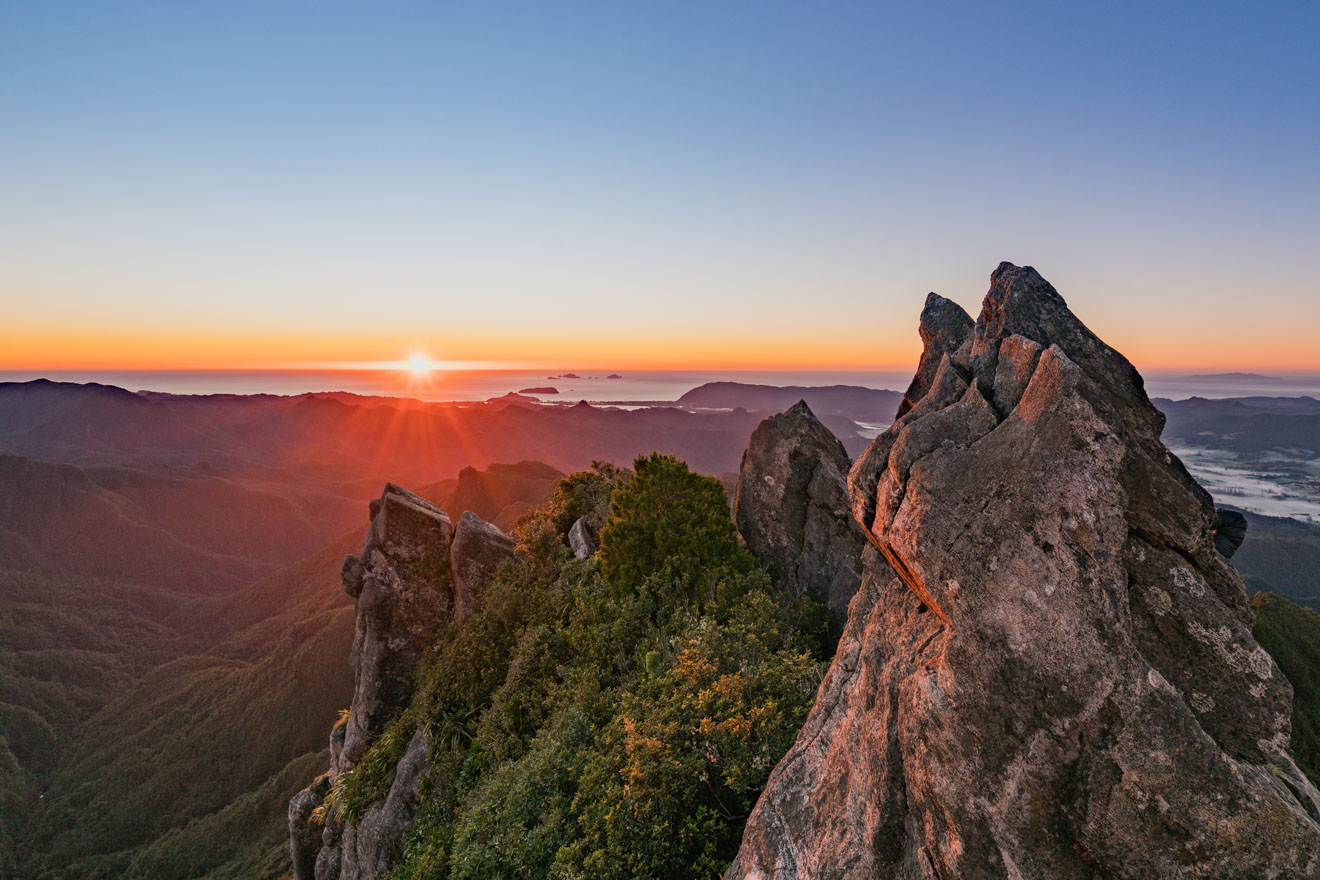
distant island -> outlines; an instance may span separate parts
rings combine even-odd
[[[549,386],[539,386],[522,389],[517,393],[521,395],[556,395],[560,393],[557,388]]]

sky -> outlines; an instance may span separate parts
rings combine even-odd
[[[1320,3],[501,3],[82,3],[2,1],[0,5],[0,368],[203,368],[391,361],[421,350],[434,360],[597,368],[896,368],[916,362],[916,316],[931,289],[975,311],[1000,260],[1036,266],[1094,331],[1144,369],[1320,370],[1320,96]]]

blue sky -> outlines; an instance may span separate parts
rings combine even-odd
[[[0,6],[0,288],[10,328],[0,327],[0,361],[30,367],[39,340],[51,363],[175,361],[383,358],[419,342],[440,358],[580,363],[583,351],[604,362],[895,367],[913,360],[921,295],[932,288],[974,309],[1000,259],[1036,265],[1092,326],[1142,366],[1320,368],[1320,275],[1314,254],[1320,241],[1320,4],[544,4],[8,4]]]

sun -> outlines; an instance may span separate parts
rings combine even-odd
[[[408,370],[414,377],[424,376],[431,371],[431,363],[428,357],[423,353],[412,353],[405,363]]]

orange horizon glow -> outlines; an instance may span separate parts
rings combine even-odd
[[[423,373],[470,369],[571,369],[576,370],[739,369],[870,370],[903,369],[915,364],[920,352],[919,338],[905,343],[894,340],[885,346],[887,357],[877,358],[875,345],[826,342],[793,348],[789,339],[735,340],[706,337],[676,340],[573,337],[558,333],[544,337],[466,338],[425,344],[359,335],[336,337],[301,337],[198,335],[28,333],[14,339],[0,334],[0,370],[90,370],[363,369]],[[425,360],[427,369],[416,369],[413,358]]]
[[[396,371],[417,380],[452,371],[493,370],[706,370],[894,371],[914,368],[920,354],[920,341],[911,327],[869,338],[806,340],[799,338],[726,339],[707,333],[682,340],[575,337],[468,337],[423,343],[378,335],[332,335],[302,336],[158,333],[46,333],[0,334],[0,371],[187,370],[363,370]],[[1142,371],[1233,372],[1320,372],[1315,355],[1268,345],[1241,346],[1210,359],[1203,345],[1177,344],[1177,340],[1136,334],[1126,340],[1111,330],[1100,333]]]
[[[653,359],[459,360],[430,361],[424,369],[413,366],[408,358],[391,360],[318,360],[296,361],[142,357],[68,358],[45,361],[0,357],[0,372],[152,372],[187,371],[206,372],[245,371],[396,372],[411,385],[435,385],[445,373],[495,371],[564,371],[587,372],[660,371],[718,371],[889,372],[915,369],[920,352],[916,349],[909,360],[842,360],[820,361],[798,358],[773,361],[760,359],[744,360],[718,358],[674,360]],[[1320,373],[1320,367],[1313,363],[1275,362],[1238,358],[1221,361],[1146,361],[1123,352],[1142,373],[1252,372],[1288,375]]]

